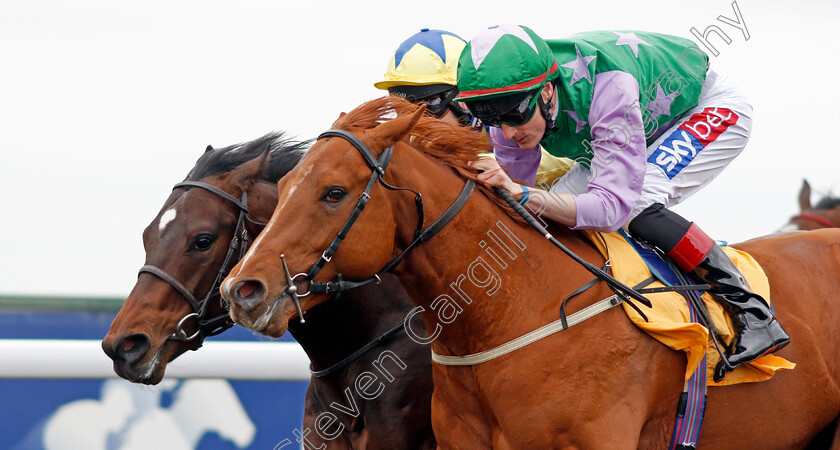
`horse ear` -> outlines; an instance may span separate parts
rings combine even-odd
[[[239,187],[245,192],[259,177],[266,175],[270,159],[271,147],[271,142],[267,142],[261,156],[243,164],[233,171],[230,179],[232,184]]]
[[[343,117],[347,115],[347,113],[345,112],[341,112],[338,118],[333,123],[331,127],[332,128],[338,128],[340,122]]]
[[[385,148],[390,146],[404,137],[418,122],[425,112],[425,105],[421,105],[414,113],[397,117],[381,124],[372,129],[370,135],[375,148]]]
[[[209,152],[214,150],[215,149],[211,146],[213,145],[207,145],[206,150],[205,148],[205,153]]]
[[[811,194],[811,189],[810,185],[807,180],[803,179],[803,183],[799,195],[799,203],[800,211],[803,212],[812,209],[810,200]]]

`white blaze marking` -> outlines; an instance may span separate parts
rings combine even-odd
[[[291,195],[295,192],[298,187],[298,186],[311,171],[313,169],[314,165],[310,165],[310,166],[306,171],[290,189],[287,195],[287,198],[291,197]]]
[[[245,267],[253,253],[255,253],[264,236],[269,234],[274,224],[274,217],[278,216],[285,206],[285,202],[280,204],[273,214],[272,217],[265,229],[261,232],[248,251],[242,261],[240,267]],[[307,175],[309,175],[314,165],[310,165],[306,171],[292,186],[287,194],[286,199],[290,198],[291,196],[296,190],[299,184],[303,182]]]
[[[162,233],[167,225],[173,220],[175,219],[176,215],[176,211],[173,207],[163,213],[160,219],[159,224],[159,231]]]

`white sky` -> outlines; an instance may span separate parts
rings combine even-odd
[[[546,39],[594,29],[639,29],[692,37],[688,29],[718,24],[732,40],[730,46],[713,37],[721,56],[711,58],[713,68],[734,75],[749,92],[755,109],[753,137],[745,152],[709,186],[676,209],[716,238],[734,242],[774,231],[797,211],[796,196],[803,176],[820,192],[839,191],[840,147],[833,138],[840,127],[837,38],[840,8],[835,1],[737,1],[751,38],[716,20],[719,15],[735,18],[730,0],[695,2],[649,1],[465,1],[382,2],[378,1],[269,1],[247,2],[195,1],[0,1],[0,273],[0,294],[127,295],[143,262],[141,231],[154,217],[174,184],[183,178],[208,143],[218,147],[252,139],[277,129],[306,139],[329,127],[338,114],[382,93],[371,86],[384,72],[391,54],[401,41],[425,27],[446,29],[468,39],[487,26],[503,22],[528,25]]]

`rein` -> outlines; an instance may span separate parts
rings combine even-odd
[[[327,249],[323,251],[322,255],[306,272],[291,276],[285,261],[285,254],[281,256],[287,283],[286,293],[291,297],[298,311],[301,323],[305,322],[299,302],[299,297],[304,297],[313,292],[320,293],[337,293],[374,282],[378,284],[381,280],[380,276],[396,267],[415,246],[428,240],[436,234],[457,215],[466,203],[474,189],[475,181],[468,180],[456,199],[442,215],[427,228],[423,229],[424,210],[421,194],[409,188],[391,186],[382,179],[393,153],[395,147],[391,146],[384,150],[378,160],[362,141],[347,131],[335,129],[331,129],[318,136],[317,140],[330,137],[338,137],[346,140],[358,150],[372,171],[370,178],[354,209]],[[415,202],[419,217],[413,240],[401,253],[386,263],[377,273],[366,279],[359,281],[345,281],[339,272],[334,280],[327,282],[316,282],[312,281],[325,264],[329,262],[343,240],[365,207],[370,198],[370,193],[377,182],[389,190],[406,190],[415,194]],[[309,289],[306,293],[298,293],[294,280],[299,277],[310,280]]]
[[[836,224],[830,220],[826,218],[814,214],[806,213],[802,213],[795,216],[793,216],[791,220],[796,219],[805,219],[814,221],[826,227],[831,228],[840,228],[840,225]]]
[[[382,344],[405,328],[405,319],[403,319],[393,327],[375,339],[346,357],[337,363],[325,369],[316,371],[310,364],[310,373],[312,377],[319,378],[325,377],[345,367],[359,357]]]
[[[586,320],[625,302],[632,307],[647,321],[645,314],[633,303],[628,300],[632,298],[651,308],[650,302],[641,294],[672,291],[686,291],[699,288],[708,289],[708,285],[696,285],[676,286],[660,288],[640,289],[654,281],[652,277],[633,287],[625,285],[607,273],[605,269],[599,268],[581,258],[557,240],[540,224],[506,191],[497,187],[493,190],[500,196],[521,216],[534,228],[561,250],[596,276],[596,278],[570,294],[561,304],[561,315],[559,319],[487,351],[461,356],[440,355],[432,351],[432,361],[441,365],[464,366],[480,364],[498,358]],[[576,312],[567,316],[565,312],[565,304],[570,298],[583,292],[594,285],[598,281],[604,281],[616,293]]]
[[[213,284],[202,300],[198,301],[190,290],[172,276],[163,270],[153,265],[145,265],[140,268],[138,275],[148,273],[156,276],[169,284],[182,295],[192,309],[192,312],[184,316],[178,323],[174,332],[169,336],[168,340],[188,342],[199,337],[199,345],[194,350],[200,348],[205,338],[219,334],[232,327],[234,323],[228,313],[208,318],[208,306],[212,298],[219,295],[219,287],[228,273],[235,253],[239,249],[239,254],[235,261],[240,261],[248,247],[248,235],[244,225],[245,220],[255,223],[247,217],[248,210],[247,195],[244,191],[240,200],[212,185],[197,181],[185,181],[175,185],[173,189],[188,187],[198,187],[204,189],[229,201],[239,208],[239,214],[236,227],[226,255]],[[194,318],[197,322],[197,330],[191,335],[187,335],[183,328],[185,323]]]
[[[555,238],[540,224],[505,190],[495,187],[494,191],[500,196],[530,225],[546,238],[570,257],[607,284],[611,288],[619,295],[628,296],[638,301],[648,307],[652,307],[650,301],[645,297],[634,289],[622,283],[607,273],[603,270],[584,260],[562,244]],[[643,316],[645,315],[632,303],[628,303]]]

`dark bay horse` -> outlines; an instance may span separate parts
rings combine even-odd
[[[126,380],[155,385],[163,378],[166,365],[184,352],[200,347],[205,336],[225,329],[229,315],[218,294],[215,278],[238,261],[238,249],[225,268],[229,245],[235,234],[241,247],[241,226],[251,237],[260,233],[277,204],[276,182],[300,160],[307,145],[285,139],[281,133],[273,133],[250,142],[220,149],[208,148],[187,177],[187,183],[207,183],[177,186],[143,235],[147,264],[103,341],[103,349],[113,359],[115,372]],[[435,448],[430,420],[431,364],[428,348],[413,343],[405,333],[397,333],[335,372],[311,378],[305,401],[304,428],[309,443],[318,448],[324,440],[332,448]],[[398,324],[412,307],[409,299],[392,276],[382,278],[381,285],[362,287],[307,312],[305,324],[293,323],[289,330],[309,356],[316,371],[330,368]],[[376,398],[361,398],[356,383],[367,375],[384,368],[395,376]],[[207,312],[196,319],[195,309],[184,297],[207,294]],[[337,419],[326,429],[316,429],[319,416]],[[186,295],[162,278],[169,276],[187,291]],[[247,192],[247,215],[242,218],[241,198]],[[267,162],[261,155],[268,145],[271,149]],[[198,329],[199,320],[209,324]],[[278,430],[279,436],[293,430]]]
[[[840,227],[840,198],[834,197],[828,195],[819,200],[817,204],[812,207],[811,200],[811,185],[804,179],[798,198],[800,212],[791,218],[788,224],[782,228],[783,231],[798,230],[812,230],[824,228],[836,228]]]
[[[489,145],[478,136],[423,116],[423,110],[400,100],[379,98],[339,118],[333,127],[354,135],[373,155],[367,157],[337,131],[319,139],[292,172],[278,184],[280,204],[268,227],[222,285],[222,294],[231,301],[231,314],[239,323],[267,323],[259,332],[277,337],[298,319],[293,295],[310,292],[299,300],[304,311],[328,300],[310,289],[341,274],[344,280],[365,280],[406,249],[412,248],[394,271],[414,302],[431,337],[431,350],[438,355],[459,356],[488,351],[558,319],[561,301],[593,276],[556,249],[541,235],[514,218],[491,193],[477,186],[454,217],[450,213],[462,191],[477,174],[466,164]],[[485,363],[460,366],[434,364],[433,426],[441,448],[577,448],[602,449],[668,448],[686,363],[683,354],[669,350],[631,324],[620,308],[612,308],[579,324]],[[769,278],[776,313],[793,339],[778,355],[798,364],[794,370],[780,372],[767,382],[710,388],[699,448],[721,449],[827,447],[836,436],[840,410],[840,230],[825,230],[756,240],[738,246],[759,260]],[[283,253],[291,274],[308,272],[344,226],[369,183],[369,200],[338,249],[315,277],[296,276],[290,287],[278,255]],[[551,233],[581,257],[600,267],[604,258],[582,235],[555,225]],[[569,313],[613,294],[602,282],[569,302]],[[401,187],[422,193],[424,225],[440,230],[426,242],[416,243],[418,217],[415,196]],[[446,225],[431,222],[450,215]],[[391,147],[394,151],[387,167],[383,168]]]

